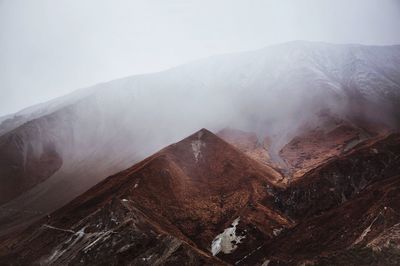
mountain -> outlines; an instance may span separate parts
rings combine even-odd
[[[255,133],[230,128],[226,128],[216,133],[222,138],[242,151],[254,159],[262,163],[273,167],[284,175],[286,182],[291,182],[302,177],[308,172],[314,169],[335,157],[339,157],[359,144],[367,140],[374,140],[386,135],[390,132],[384,128],[372,127],[372,124],[355,124],[336,118],[324,113],[320,117],[320,125],[310,127],[305,125],[298,135],[285,144],[277,155],[270,151],[273,144],[269,138],[259,139]]]
[[[129,77],[94,86],[0,119],[0,181],[2,185],[0,197],[0,235],[14,230],[59,208],[108,176],[125,169],[155,152],[169,143],[175,142],[200,128],[207,127],[216,133],[228,127],[256,134],[259,143],[268,142],[268,159],[264,161],[265,149],[259,149],[254,152],[263,161],[282,172],[286,179],[296,179],[332,157],[340,155],[349,142],[353,144],[360,140],[378,137],[381,133],[399,129],[400,46],[339,45],[309,42],[290,42],[254,51],[217,56],[194,62],[162,72]],[[316,144],[311,142],[317,130],[326,132],[325,139]],[[333,133],[337,139],[323,149],[320,144],[331,138]],[[331,134],[332,125],[339,121],[343,127]],[[313,160],[323,154],[323,159]]]
[[[226,264],[212,255],[225,253],[228,255],[239,246],[251,248],[260,240],[270,238],[275,230],[290,226],[291,222],[279,212],[272,210],[268,200],[271,195],[267,192],[274,187],[282,188],[280,181],[283,177],[271,168],[258,163],[205,129],[202,129],[189,137],[160,151],[128,169],[106,179],[64,207],[37,222],[22,233],[2,243],[0,253],[1,263],[34,264],[49,264],[53,265],[70,264],[163,264],[183,263],[187,265]],[[228,236],[219,233],[228,231],[232,234]],[[242,239],[246,239],[246,243],[241,244]]]
[[[286,184],[282,175],[270,167],[251,158],[204,128],[179,142],[171,145],[127,169],[109,177],[63,207],[33,224],[22,232],[10,234],[0,239],[0,263],[22,265],[177,265],[305,265],[397,265],[399,260],[400,239],[398,235],[400,172],[400,134],[392,134],[358,144],[340,157],[331,159],[293,182]]]
[[[267,261],[272,265],[299,265],[303,264],[320,265],[398,265],[400,258],[399,253],[400,241],[398,230],[400,215],[399,195],[400,183],[400,135],[396,134],[360,144],[343,156],[333,159],[307,174],[300,180],[295,181],[283,190],[273,192],[276,206],[298,224],[284,231],[275,239],[265,242],[262,248],[251,254],[245,263],[249,264],[262,261]]]

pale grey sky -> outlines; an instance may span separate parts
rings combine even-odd
[[[199,58],[220,53],[256,49],[272,44],[295,40],[305,40],[341,43],[355,43],[381,45],[400,43],[400,0],[211,0],[32,0],[0,0],[0,116],[67,93],[75,89],[133,74],[158,71]]]

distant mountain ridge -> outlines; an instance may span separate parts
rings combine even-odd
[[[65,106],[75,103],[84,98],[89,97],[100,90],[110,90],[123,84],[149,76],[156,76],[162,73],[182,72],[187,74],[190,69],[203,70],[196,73],[192,73],[203,80],[204,85],[210,85],[211,80],[220,76],[233,75],[235,84],[239,79],[243,80],[234,85],[248,85],[245,77],[255,76],[263,72],[273,78],[278,79],[287,74],[287,72],[306,67],[310,72],[315,71],[314,75],[320,75],[314,81],[318,80],[340,94],[343,94],[343,89],[357,85],[359,91],[366,96],[372,94],[380,96],[388,95],[398,97],[400,93],[398,91],[399,85],[398,68],[400,55],[400,45],[382,46],[373,46],[354,44],[334,44],[319,42],[294,41],[282,44],[274,45],[254,51],[221,55],[199,60],[165,71],[152,74],[137,75],[99,84],[94,86],[79,90],[54,100],[26,108],[19,112],[5,116],[0,118],[0,122],[7,120],[9,124],[15,119],[20,118],[21,122],[12,126],[2,125],[1,130],[7,127],[8,131],[28,121],[53,112]],[[252,66],[252,69],[240,69],[244,66]],[[242,72],[240,76],[234,76],[237,72]],[[216,67],[217,72],[213,73]],[[229,79],[224,81],[229,83]]]

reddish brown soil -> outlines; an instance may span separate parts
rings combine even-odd
[[[400,167],[400,135],[392,135],[363,143],[339,159],[333,159],[309,173],[301,179],[294,182],[286,189],[275,194],[278,209],[284,210],[286,214],[299,222],[296,226],[283,232],[279,237],[266,243],[261,250],[254,254],[246,262],[270,260],[271,265],[297,265],[303,263],[309,263],[313,265],[397,265],[400,260],[399,252],[400,242],[399,226],[400,218]]]
[[[340,156],[358,144],[369,139],[375,139],[385,135],[389,134],[389,129],[384,126],[378,126],[358,120],[357,124],[342,120],[334,117],[329,114],[322,113],[320,116],[322,123],[319,127],[306,126],[300,130],[301,133],[284,146],[280,152],[280,155],[287,164],[291,180],[299,178],[309,171],[323,164],[329,159]]]
[[[54,229],[43,230],[43,223],[58,228],[66,228],[75,232],[85,227],[84,233],[110,230],[125,232],[120,226],[127,223],[130,227],[134,226],[138,233],[149,233],[147,227],[152,226],[159,232],[184,242],[188,248],[202,254],[196,261],[201,259],[213,261],[209,254],[211,243],[215,236],[222,232],[236,217],[242,217],[240,228],[251,227],[246,235],[248,242],[241,247],[245,253],[244,247],[251,248],[260,241],[272,237],[274,229],[292,226],[292,222],[278,212],[271,209],[269,189],[283,187],[280,183],[282,176],[271,168],[256,162],[208,131],[202,130],[176,144],[170,146],[129,169],[107,179],[46,219],[42,219],[14,240],[7,241],[1,250],[2,254],[12,251],[24,253],[24,260],[42,261],[51,258],[52,248],[47,244],[53,241]],[[68,242],[68,234],[57,231],[58,238],[57,243]],[[77,254],[66,251],[56,262],[70,259]],[[38,244],[33,252],[25,249],[28,240]],[[109,252],[103,251],[103,260],[108,261]],[[154,243],[154,252],[165,252]],[[90,255],[82,255],[82,261],[88,260]],[[110,219],[116,221],[116,225],[110,224]],[[142,230],[135,220],[143,224]],[[206,251],[207,255],[200,253],[199,249]],[[134,218],[133,225],[129,225]]]
[[[282,182],[282,176],[272,168],[253,159],[208,131],[203,129],[183,140],[166,148],[126,170],[108,178],[54,213],[32,225],[23,232],[0,239],[0,264],[101,265],[235,265],[397,265],[400,261],[400,198],[400,135],[395,134],[365,141],[336,157],[331,158],[287,185]],[[210,249],[212,240],[226,229],[237,217],[241,217],[236,232],[245,238],[232,253],[212,256]]]

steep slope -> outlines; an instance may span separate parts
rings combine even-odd
[[[333,117],[328,113],[320,113],[320,122],[318,126],[305,124],[298,134],[285,145],[278,153],[271,151],[272,144],[269,136],[265,135],[258,136],[254,133],[230,128],[226,128],[217,133],[219,136],[239,149],[254,159],[262,163],[273,167],[285,175],[286,182],[292,182],[297,179],[302,177],[308,172],[326,163],[330,159],[344,155],[348,151],[360,143],[368,140],[370,141],[381,138],[390,132],[384,125],[365,123],[354,124],[349,121]]]
[[[333,159],[307,174],[301,180],[297,180],[281,191],[274,191],[276,207],[297,222],[296,226],[283,231],[279,236],[264,243],[263,247],[249,256],[243,263],[247,265],[261,264],[267,261],[272,265],[301,265],[305,264],[318,265],[396,265],[400,262],[398,227],[400,219],[399,191],[400,187],[400,135],[396,134],[376,140],[367,142],[360,145],[341,158]]]
[[[206,127],[216,132],[226,127],[236,128],[249,132],[254,132],[261,141],[267,135],[270,140],[268,152],[272,160],[281,163],[280,152],[286,145],[285,153],[294,166],[299,163],[292,159],[298,157],[289,143],[295,138],[302,135],[305,123],[314,129],[321,126],[320,110],[329,110],[334,116],[360,127],[366,122],[391,129],[397,129],[399,120],[400,46],[386,46],[338,45],[304,42],[292,42],[245,53],[229,54],[201,60],[163,72],[134,76],[97,85],[39,106],[35,106],[3,119],[0,127],[1,177],[9,187],[1,190],[13,192],[1,198],[0,219],[1,228],[0,234],[28,221],[44,215],[56,209],[108,176],[124,169],[148,156],[169,143],[175,142],[199,128]],[[32,155],[13,143],[12,139],[17,139],[27,147],[44,147],[44,153]],[[28,154],[30,168],[25,168],[24,154]],[[300,162],[299,166],[312,169],[315,165]],[[324,149],[312,156],[327,154]],[[15,187],[24,188],[18,191]]]
[[[0,137],[0,169],[0,204],[4,203],[13,198],[26,191],[32,187],[45,180],[56,172],[62,166],[62,156],[57,152],[56,143],[52,137],[51,126],[54,121],[45,118],[38,121],[28,122],[24,127],[16,130],[12,133],[6,134]],[[43,127],[48,128],[45,132],[40,132]]]
[[[399,227],[400,215],[399,195],[400,189],[400,176],[395,176],[371,184],[351,199],[338,207],[329,210],[317,216],[311,216],[301,220],[294,228],[284,231],[275,239],[265,242],[262,248],[250,256],[242,264],[249,265],[260,265],[267,260],[270,265],[390,265],[398,265],[400,261],[399,251],[400,247]]]
[[[187,265],[224,264],[210,254],[221,255],[226,261],[234,260],[249,249],[256,248],[259,243],[273,236],[274,230],[292,226],[292,222],[276,211],[271,210],[269,189],[281,187],[281,175],[271,168],[256,162],[208,131],[204,129],[187,138],[166,148],[128,169],[108,178],[67,205],[49,216],[40,220],[22,233],[10,236],[2,242],[0,250],[1,263],[37,263],[57,265],[69,264],[125,264],[129,263],[145,265],[183,263]],[[224,233],[232,222],[235,229],[231,234],[236,236],[234,244]]]
[[[400,135],[393,134],[386,137],[382,137],[377,140],[373,140],[362,143],[357,147],[341,157],[333,159],[306,174],[302,179],[293,182],[288,189],[286,189],[277,195],[277,205],[289,215],[297,218],[317,214],[331,208],[336,207],[354,196],[371,183],[391,177],[396,176],[400,174]]]

